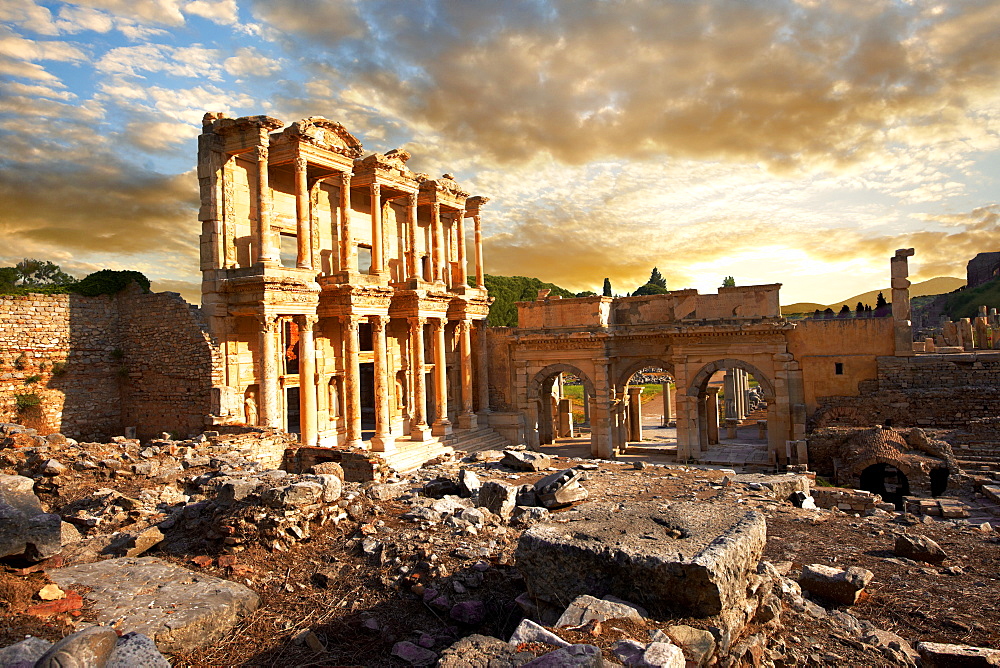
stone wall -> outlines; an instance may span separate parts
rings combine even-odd
[[[77,439],[95,441],[123,434],[126,426],[137,426],[137,435],[145,439],[165,431],[181,436],[202,431],[212,407],[213,361],[218,353],[200,324],[197,312],[174,293],[144,294],[133,288],[115,297],[85,297],[77,295],[0,296],[0,402],[0,420],[23,423],[45,433],[59,432]]]
[[[1000,252],[986,252],[978,254],[967,263],[967,289],[972,289],[989,281],[996,277],[1000,271]]]
[[[834,507],[846,512],[861,512],[873,510],[881,504],[882,500],[880,496],[867,491],[834,487],[815,487],[811,493],[817,507],[829,509]]]
[[[970,421],[1000,415],[1000,353],[983,351],[963,354],[928,354],[911,357],[879,357],[877,361],[877,377],[874,383],[863,383],[858,397],[841,396],[820,397],[816,411],[810,419],[810,427],[839,426],[860,426],[890,422],[895,426],[928,426],[946,428],[965,427]]]

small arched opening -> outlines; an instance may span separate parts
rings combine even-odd
[[[909,482],[906,475],[895,466],[885,463],[878,463],[869,466],[863,470],[860,476],[860,488],[867,491],[880,495],[885,502],[892,503],[901,511],[904,507],[904,497],[910,495]]]
[[[589,402],[595,395],[594,386],[590,378],[575,366],[560,363],[547,366],[535,374],[528,386],[527,399],[529,407],[534,414],[529,427],[536,429],[539,446],[552,444],[559,438],[573,439],[586,434],[589,430]]]
[[[931,470],[929,474],[931,496],[937,497],[945,493],[948,486],[950,471],[945,467],[938,467]]]
[[[652,359],[635,362],[629,365],[619,377],[616,392],[624,404],[619,442],[620,447],[642,444],[643,448],[650,448],[656,452],[663,450],[663,454],[673,454],[672,450],[676,448],[676,389],[671,365]]]

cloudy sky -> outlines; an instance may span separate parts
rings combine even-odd
[[[371,152],[406,147],[416,171],[454,174],[469,191],[492,198],[484,218],[488,273],[536,276],[574,290],[598,289],[607,275],[618,293],[635,289],[657,265],[672,288],[715,289],[727,274],[741,284],[782,282],[782,302],[832,302],[888,284],[888,258],[897,247],[916,247],[910,270],[918,279],[964,275],[965,262],[979,251],[1000,250],[1000,8],[999,0],[648,0],[94,0],[76,3],[0,0],[0,265],[31,257],[50,259],[79,276],[104,267],[142,270],[158,289],[178,290],[197,301],[197,192],[194,171],[196,139],[204,111],[273,115],[286,122],[317,114],[343,122]]]

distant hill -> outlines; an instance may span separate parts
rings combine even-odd
[[[780,307],[783,315],[799,313],[813,313],[816,309],[823,310],[830,308],[837,312],[846,304],[853,311],[858,301],[874,307],[880,290],[887,301],[891,302],[891,288],[887,287],[879,290],[875,290],[860,294],[840,302],[825,305],[801,302]],[[910,297],[917,297],[949,293],[965,285],[965,279],[950,277],[937,277],[921,282],[912,284],[910,288]]]

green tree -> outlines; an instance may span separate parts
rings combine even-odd
[[[597,293],[593,291],[589,290],[585,291],[584,291],[576,293],[575,297],[588,297],[597,296]]]
[[[611,283],[609,278],[605,278],[603,286],[603,296],[608,297],[612,297],[612,290]]]
[[[889,306],[882,292],[879,292],[878,295],[875,307],[876,310]]]
[[[649,280],[647,281],[647,285],[650,284],[666,289],[667,285],[665,279],[659,271],[657,267],[654,267],[651,273]]]
[[[137,283],[144,292],[150,292],[150,281],[145,275],[138,271],[104,269],[90,274],[71,287],[72,292],[88,296],[95,296],[103,294],[116,294],[133,282]]]
[[[12,266],[0,268],[0,292],[7,292],[15,288],[18,277],[18,273],[17,268]]]
[[[721,287],[735,287],[736,285],[734,277],[732,275],[724,277]]]
[[[848,305],[844,304],[841,309],[837,316],[839,318],[851,318],[851,310]]]
[[[865,312],[865,305],[860,301],[856,303],[855,314],[855,318],[863,317]]]
[[[487,275],[483,278],[489,295],[493,300],[488,317],[488,325],[493,326],[517,326],[518,315],[516,303],[520,301],[535,301],[539,290],[551,289],[551,296],[559,296],[565,298],[571,298],[576,296],[569,291],[553,284],[543,282],[536,278],[516,276],[512,277],[500,276]]]
[[[14,267],[17,277],[14,286],[25,287],[59,286],[70,285],[76,282],[75,278],[61,270],[59,266],[49,261],[25,258]]]
[[[639,287],[633,292],[631,296],[640,296],[662,294],[667,294],[669,291],[664,287],[654,284],[651,282]]]

